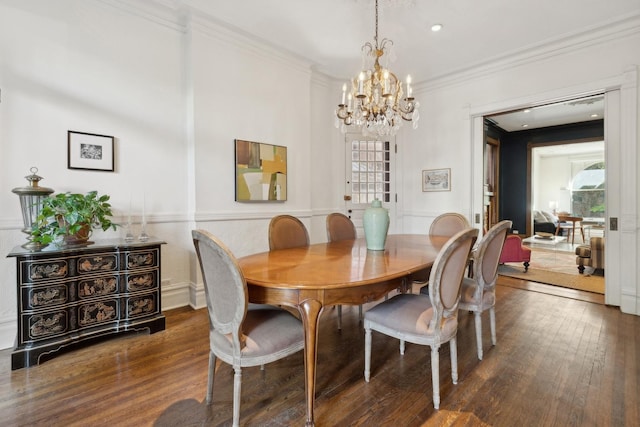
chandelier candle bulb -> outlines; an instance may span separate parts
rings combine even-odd
[[[384,85],[383,96],[389,96],[389,74],[388,70],[385,70],[384,73]]]
[[[346,83],[344,83],[342,88],[343,90],[342,96],[342,100],[341,105],[345,105],[345,101],[346,93],[347,86]]]
[[[364,89],[364,79],[365,77],[364,72],[360,72],[358,80],[358,95],[363,95]]]

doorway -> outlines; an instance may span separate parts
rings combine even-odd
[[[604,94],[596,94],[588,97],[564,101],[558,105],[559,116],[576,106],[583,111],[588,107],[598,111],[587,111],[589,119],[584,116],[582,121],[571,122],[570,118],[554,117],[551,113],[556,108],[556,104],[550,104],[483,116],[485,133],[484,185],[495,171],[486,169],[493,162],[485,156],[491,154],[490,145],[491,138],[498,140],[500,149],[498,189],[502,202],[498,208],[498,219],[489,218],[489,224],[499,219],[511,219],[514,223],[513,231],[530,241],[535,233],[533,212],[540,211],[556,214],[561,211],[572,212],[582,205],[578,204],[577,190],[571,186],[579,172],[596,163],[604,164]],[[553,245],[560,255],[547,257],[544,262],[557,259],[558,264],[548,266],[541,262],[537,267],[548,267],[550,271],[559,272],[556,268],[564,269],[565,273],[577,275],[578,271],[575,262],[574,246],[560,248]],[[600,141],[599,154],[590,153],[593,141]],[[574,244],[583,244],[578,230]],[[588,216],[601,216],[603,223],[605,213],[603,211]],[[545,114],[531,115],[539,109]],[[604,193],[604,180],[599,190]],[[540,261],[545,257],[536,256]],[[487,201],[485,189],[485,206]]]
[[[365,210],[374,199],[378,199],[389,212],[390,222],[389,232],[393,233],[395,229],[395,177],[394,173],[395,157],[395,141],[393,137],[383,139],[372,137],[365,137],[360,134],[348,133],[345,137],[345,211],[354,224],[359,236],[364,235],[362,218]]]
[[[573,236],[572,245],[564,248],[572,253],[577,245],[587,243],[592,234],[601,237],[604,233],[604,220],[606,215],[605,170],[605,144],[604,140],[589,142],[569,142],[528,145],[528,158],[531,164],[528,182],[530,198],[529,203],[532,208],[531,223],[527,225],[528,236],[540,231],[547,231],[537,219],[550,216],[555,217],[561,212],[566,212],[577,218],[584,218],[580,223],[580,232]]]

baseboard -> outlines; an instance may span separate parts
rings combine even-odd
[[[16,333],[17,327],[17,321],[14,319],[3,319],[0,323],[0,349],[4,349],[13,348],[15,344]]]
[[[161,291],[162,299],[162,310],[168,310],[189,305],[191,304],[190,299],[190,283],[184,283],[172,284],[167,280],[162,283]]]

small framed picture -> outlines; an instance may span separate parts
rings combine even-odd
[[[422,172],[422,192],[439,191],[451,191],[451,168],[446,168],[442,169],[424,170]]]
[[[114,137],[110,136],[72,131],[68,131],[68,169],[75,169],[105,171],[114,171]]]

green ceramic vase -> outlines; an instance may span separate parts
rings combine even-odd
[[[378,199],[374,199],[372,202],[370,207],[365,210],[363,218],[363,223],[367,249],[370,250],[384,250],[387,235],[389,226],[389,217],[388,210],[382,207],[382,202]]]

